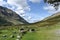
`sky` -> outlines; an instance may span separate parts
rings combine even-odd
[[[45,3],[44,4],[44,0],[0,0],[0,6],[2,6],[12,10],[22,17],[23,18],[28,22],[30,23],[34,23],[40,21],[49,16],[53,15],[55,13],[60,12],[60,7],[59,5],[58,10],[55,10],[55,8],[49,4]]]

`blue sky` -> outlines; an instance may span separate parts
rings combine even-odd
[[[32,23],[40,21],[49,16],[60,11],[60,7],[59,5],[59,9],[56,11],[53,6],[52,6],[48,4],[43,2],[43,0],[0,0],[0,4],[1,2],[0,6],[6,7],[14,11],[18,14],[23,18],[29,22],[30,23]],[[4,1],[5,1],[5,2],[4,3]]]
[[[28,2],[29,6],[30,4],[31,11],[27,13],[28,15],[31,14],[29,15],[33,17],[32,20],[37,21],[39,21],[53,14],[48,13],[48,11],[43,9],[44,6],[46,5],[43,1],[39,3],[33,3],[29,1]]]

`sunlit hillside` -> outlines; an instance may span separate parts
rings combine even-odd
[[[0,26],[3,25],[17,25],[22,24],[26,24],[29,23],[20,16],[11,10],[7,8],[0,6]]]
[[[11,26],[0,26],[0,40],[21,40],[19,39],[24,40],[58,40],[56,39],[60,40],[60,13],[58,13],[53,15],[49,17],[48,17],[41,21],[36,23],[31,24],[27,24],[23,25],[22,23],[22,25],[18,25],[14,26],[15,25]],[[21,30],[19,29],[23,29],[25,33],[21,33]],[[18,36],[19,36],[19,37],[18,38]]]

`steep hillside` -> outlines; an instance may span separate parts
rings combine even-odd
[[[1,5],[0,8],[0,25],[17,25],[22,24],[26,24],[29,23],[17,14],[11,10],[3,7]]]
[[[56,13],[58,14],[55,14],[47,18],[46,18],[43,20],[39,22],[32,24],[28,24],[26,25],[27,24],[16,26],[1,26],[0,29],[0,40],[58,40],[56,39],[60,40],[60,15],[57,15],[60,13]],[[24,30],[23,34],[20,29]],[[56,16],[55,17],[55,15],[56,15]],[[33,29],[33,30],[32,31],[32,29]],[[5,36],[4,37],[4,35],[5,35]],[[11,35],[12,35],[12,36],[11,37]],[[18,36],[18,37],[17,38],[17,36]]]
[[[55,13],[57,14],[54,14],[46,18],[39,22],[35,23],[33,23],[33,25],[39,27],[50,26],[54,25],[58,23],[60,23],[60,13]],[[31,25],[32,25],[32,24],[31,23]]]
[[[60,40],[60,13],[58,13],[51,16],[50,17],[48,17],[41,21],[33,24],[24,24],[24,25],[19,25],[19,26],[2,26],[0,27],[0,40],[57,40],[57,39]],[[24,30],[21,32],[21,29]],[[4,23],[5,21],[3,21]],[[24,32],[22,33],[22,32]],[[2,20],[1,20],[2,21]],[[11,36],[12,35],[12,36]]]

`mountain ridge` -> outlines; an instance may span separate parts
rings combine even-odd
[[[2,22],[3,22],[3,25],[5,25],[4,23],[6,23],[7,26],[7,21],[8,23],[12,23],[10,25],[12,24],[12,25],[19,25],[19,24],[28,24],[28,22],[20,16],[11,10],[7,8],[0,6],[0,26]],[[3,22],[4,20],[5,22]],[[9,24],[8,25],[9,25]]]
[[[60,13],[55,13],[57,14],[54,14],[38,22],[30,24],[31,25],[39,27],[50,26],[60,23]]]

